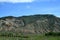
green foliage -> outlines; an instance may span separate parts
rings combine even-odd
[[[47,32],[49,33],[45,33],[45,36],[60,36],[60,32]]]
[[[30,36],[20,34],[20,33],[8,32],[0,32],[0,37],[17,37],[24,38],[28,38]]]
[[[25,35],[29,37],[28,38],[20,37],[0,37],[0,40],[60,40],[60,36],[52,36],[46,37],[48,36],[41,35],[35,34],[37,35]]]
[[[13,33],[11,32],[0,32],[0,36],[5,36],[10,37],[8,36],[13,36]]]

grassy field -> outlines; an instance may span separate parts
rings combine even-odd
[[[60,40],[60,36],[50,36],[38,35],[27,35],[29,36],[17,37],[0,37],[0,40]]]

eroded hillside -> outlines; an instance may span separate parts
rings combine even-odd
[[[25,33],[28,34],[26,33],[31,34],[37,34],[35,33],[39,34],[49,32],[51,31],[56,32],[60,32],[60,18],[57,17],[53,15],[33,15],[29,16],[15,17],[11,16],[3,17],[0,18],[0,32],[4,32],[2,31],[8,32],[12,32],[21,33]]]

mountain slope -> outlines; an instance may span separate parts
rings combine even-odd
[[[8,32],[21,33],[26,34],[24,33],[28,34],[32,34],[30,33],[35,34],[40,34],[52,31],[55,32],[60,32],[60,18],[56,17],[57,16],[46,14],[48,15],[33,15],[29,16],[15,17],[11,16],[1,17],[0,20],[0,32]]]

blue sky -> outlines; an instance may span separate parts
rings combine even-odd
[[[57,16],[60,17],[60,0],[0,0],[0,17],[7,16],[20,16],[29,15],[42,14],[52,14]]]

